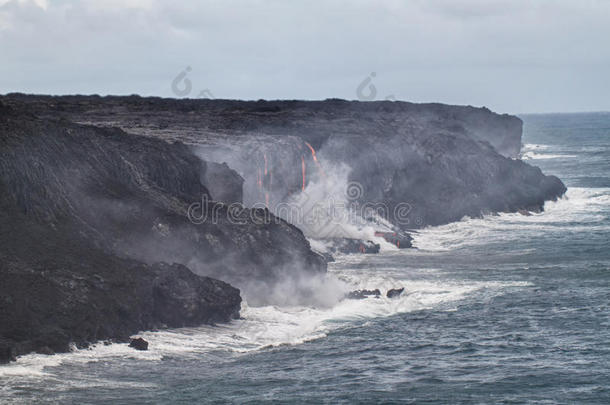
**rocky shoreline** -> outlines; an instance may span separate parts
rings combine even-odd
[[[228,321],[239,315],[240,291],[218,278],[260,293],[251,295],[253,301],[264,296],[264,291],[280,279],[326,272],[325,259],[310,250],[308,241],[297,228],[280,220],[257,223],[255,219],[270,214],[243,212],[240,222],[230,221],[225,204],[215,201],[199,179],[206,166],[186,146],[127,134],[120,130],[80,125],[65,121],[44,119],[7,106],[0,106],[0,221],[2,232],[0,236],[0,352],[3,362],[32,351],[46,353],[67,351],[72,343],[79,346],[105,339],[126,341],[131,334],[155,328],[189,326]],[[200,224],[192,222],[187,215],[188,205],[203,198],[211,202],[200,209],[218,217]]]
[[[304,232],[314,232],[296,221],[283,220],[278,206],[331,174],[324,161],[350,168],[345,179],[362,187],[349,201],[356,205],[384,206],[391,213],[408,203],[408,216],[384,218],[397,232],[379,232],[389,243],[410,247],[409,229],[455,221],[466,215],[543,209],[544,201],[561,197],[566,188],[555,176],[545,176],[540,170],[514,158],[519,152],[521,132],[520,119],[470,107],[383,102],[365,103],[330,100],[317,102],[285,101],[176,100],[134,97],[57,96],[0,95],[0,279],[0,363],[29,352],[51,353],[69,351],[71,343],[81,347],[100,340],[128,341],[131,334],[144,330],[226,322],[238,316],[242,296],[252,305],[270,304],[273,289],[326,273],[326,258],[313,252]],[[344,249],[371,254],[379,250],[379,244],[348,241],[339,239]]]

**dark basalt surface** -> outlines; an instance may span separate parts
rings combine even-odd
[[[227,205],[213,201],[213,197],[200,180],[207,166],[184,145],[127,134],[119,129],[94,127],[76,124],[64,119],[42,118],[29,111],[0,104],[0,358],[5,361],[19,354],[35,351],[46,353],[67,351],[71,342],[81,346],[102,339],[126,340],[130,334],[146,329],[187,326],[228,321],[238,315],[241,301],[239,291],[219,278],[247,290],[254,279],[257,289],[252,291],[252,302],[264,300],[265,288],[288,277],[325,271],[325,260],[310,250],[308,242],[297,228],[273,217],[265,210],[238,210],[230,213]],[[186,214],[192,202],[199,202],[199,217],[208,216],[204,222],[194,224]]]
[[[541,211],[544,201],[556,199],[565,193],[566,188],[558,178],[544,175],[539,169],[515,158],[520,152],[522,122],[518,117],[496,114],[485,108],[399,102],[351,102],[333,99],[324,101],[272,101],[180,100],[154,98],[78,96],[60,97],[15,95],[4,97],[4,102],[48,116],[59,116],[72,121],[104,126],[119,126],[128,132],[195,145],[203,156],[218,163],[226,162],[244,178],[244,201],[249,205],[268,202],[272,210],[302,188],[302,162],[306,169],[306,182],[317,179],[321,172],[305,142],[314,147],[321,161],[347,164],[351,169],[348,180],[361,185],[355,203],[382,205],[386,218],[404,230],[456,221],[465,216],[477,216],[494,212]]]
[[[380,245],[370,241],[361,240],[345,238],[332,238],[328,240],[330,253],[334,254],[337,253],[349,254],[353,253],[370,254],[375,254],[379,253],[380,249]]]
[[[148,350],[148,346],[149,346],[148,342],[142,338],[138,337],[130,340],[129,347],[135,348],[133,349],[137,350],[144,351]]]
[[[68,350],[70,342],[81,346],[100,339],[125,340],[138,330],[228,321],[239,313],[239,288],[251,304],[267,304],[268,290],[291,278],[297,279],[325,272],[326,260],[312,251],[300,229],[274,216],[277,205],[287,201],[305,186],[325,178],[329,163],[350,167],[348,180],[360,186],[349,202],[357,205],[378,204],[385,208],[388,220],[404,230],[448,222],[492,212],[540,211],[545,201],[561,196],[566,190],[561,181],[517,159],[522,125],[520,119],[479,108],[397,102],[279,101],[179,100],[137,97],[0,95],[0,362],[30,351],[49,353]],[[264,204],[271,208],[242,208],[240,200],[247,205]]]
[[[361,289],[363,290],[357,290],[349,292],[346,296],[347,299],[353,299],[357,300],[364,299],[371,297],[378,298],[380,297],[381,293],[379,289],[371,290]]]
[[[380,236],[384,238],[387,242],[391,243],[401,249],[408,248],[412,247],[412,242],[413,238],[408,234],[404,232],[376,232],[376,236]]]
[[[388,290],[386,294],[387,297],[390,298],[395,298],[400,296],[404,291],[404,287],[401,288],[393,289]]]
[[[208,162],[202,161],[201,183],[206,185],[206,187],[215,200],[230,205],[236,203],[243,203],[243,186],[244,180],[237,172],[232,169],[224,162],[221,164],[213,162]]]

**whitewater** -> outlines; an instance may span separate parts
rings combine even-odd
[[[138,334],[149,342],[150,351],[138,352],[123,344],[97,344],[89,348],[51,356],[31,354],[0,368],[0,398],[2,403],[45,402],[67,403],[194,402],[220,401],[239,402],[275,400],[306,402],[436,402],[449,403],[475,402],[606,403],[610,400],[610,370],[608,289],[610,280],[610,115],[600,114],[526,116],[522,159],[560,177],[569,188],[564,198],[546,203],[543,213],[503,213],[422,229],[413,234],[415,249],[383,249],[379,255],[336,255],[319,287],[339,289],[341,294],[354,289],[381,289],[381,297],[358,300],[333,299],[316,305],[255,307],[242,303],[241,318],[228,324],[145,332]],[[389,289],[405,287],[399,298],[389,299],[384,295]],[[321,244],[312,239],[314,248]]]

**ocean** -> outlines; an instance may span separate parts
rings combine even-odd
[[[610,113],[524,115],[523,159],[562,179],[568,188],[566,198],[545,204],[545,212],[530,215],[500,214],[424,229],[413,235],[416,248],[378,254],[341,256],[329,266],[329,274],[357,288],[406,288],[401,297],[343,301],[329,307],[242,307],[242,319],[223,325],[141,333],[150,344],[150,351],[138,352],[122,344],[103,345],[53,356],[33,354],[20,357],[17,362],[0,367],[0,403],[146,403],[263,402],[268,401],[308,403],[549,403],[610,404]]]

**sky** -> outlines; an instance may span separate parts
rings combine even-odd
[[[0,0],[0,94],[15,92],[55,94],[138,94],[144,96],[249,99],[315,99],[336,98],[370,100],[398,100],[484,106],[498,112],[512,113],[610,111],[610,0],[256,0],[180,1],[134,0]]]

